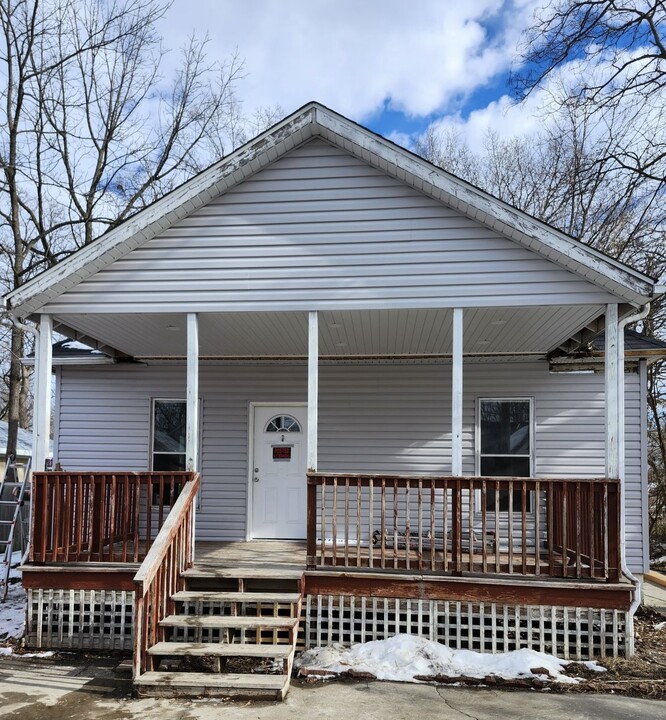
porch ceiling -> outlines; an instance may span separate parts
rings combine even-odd
[[[451,353],[451,309],[326,311],[320,313],[320,356],[354,356],[433,355]],[[498,354],[544,354],[558,346],[603,313],[603,306],[563,305],[544,307],[499,308],[477,308],[464,310],[464,352],[469,355]],[[199,341],[201,357],[283,357],[307,355],[307,312],[282,312],[268,313],[249,313],[199,314]],[[55,329],[59,332],[59,324],[128,355],[139,358],[182,357],[186,352],[186,318],[184,314],[124,314],[78,315],[73,314],[55,317]]]

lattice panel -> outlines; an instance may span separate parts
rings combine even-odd
[[[545,606],[530,606],[367,597],[311,595],[305,599],[301,629],[305,632],[302,641],[306,648],[341,643],[345,645],[387,638],[399,633],[414,634],[458,648],[490,653],[527,648],[556,655],[565,659],[579,660],[619,656],[625,654],[625,634],[626,613],[622,611]]]
[[[132,651],[133,641],[134,592],[125,591],[40,590],[28,590],[27,645],[36,648],[61,648]]]

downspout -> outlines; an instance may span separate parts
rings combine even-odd
[[[634,584],[634,597],[628,613],[626,628],[626,647],[628,656],[633,656],[635,639],[633,617],[641,602],[641,582],[629,569],[626,562],[626,513],[625,502],[626,492],[625,469],[625,407],[626,403],[624,390],[625,354],[624,331],[627,325],[634,323],[647,317],[650,310],[650,304],[648,301],[638,312],[623,319],[618,322],[618,330],[619,340],[617,344],[618,366],[618,382],[623,391],[618,404],[618,442],[620,458],[619,466],[620,482],[620,546],[621,570],[623,575]]]

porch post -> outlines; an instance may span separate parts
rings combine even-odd
[[[198,328],[198,317],[196,313],[187,313],[187,354],[186,427],[186,470],[190,472],[196,472],[198,468],[199,436],[199,351]]]
[[[607,304],[605,322],[605,384],[606,438],[606,476],[610,478],[618,478],[620,462],[619,441],[619,390],[620,384],[618,362],[618,304]]]
[[[33,406],[33,422],[34,426],[33,439],[33,470],[38,471],[44,471],[49,451],[51,416],[51,386],[52,364],[52,317],[47,314],[41,314],[39,321],[39,334],[36,342],[35,395]]]
[[[307,441],[307,467],[309,472],[317,472],[318,416],[318,311],[309,311],[308,353],[308,418]]]
[[[463,308],[453,308],[453,324],[452,331],[453,335],[452,350],[452,399],[451,422],[452,429],[451,452],[452,457],[451,464],[451,471],[453,476],[462,476],[462,446],[463,404]]]

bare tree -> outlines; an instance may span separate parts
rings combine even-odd
[[[666,180],[666,139],[663,128],[666,117],[666,5],[663,0],[552,0],[537,15],[534,25],[526,32],[523,62],[512,80],[519,98],[523,98],[541,87],[560,70],[570,75],[572,94],[594,109],[612,137],[617,126],[622,125],[626,130],[608,150],[606,161],[660,182]]]
[[[666,3],[662,0],[552,0],[539,12],[531,29],[526,33],[523,63],[512,80],[519,99],[549,87],[555,78],[566,78],[566,90],[557,97],[560,109],[572,105],[581,108],[594,123],[596,136],[602,138],[593,156],[586,158],[581,170],[598,178],[600,198],[607,197],[607,211],[597,204],[587,209],[578,202],[571,205],[572,214],[581,224],[583,238],[613,255],[628,261],[656,277],[664,275],[664,205],[666,201]],[[666,444],[664,437],[666,398],[663,391],[665,365],[660,362],[651,368],[649,387],[649,412],[650,524],[653,542],[661,532],[661,544],[666,547],[666,524],[662,518],[666,507]],[[646,332],[666,337],[666,320],[663,302],[655,302],[645,326]]]
[[[220,156],[235,144],[235,135],[242,122],[234,91],[242,73],[242,64],[235,52],[223,64],[207,60],[205,39],[190,38],[168,80],[162,76],[166,55],[155,27],[168,8],[168,3],[150,0],[4,0],[0,5],[0,251],[4,261],[6,289],[13,289],[148,204]],[[27,381],[19,360],[24,353],[25,339],[22,330],[14,329],[11,334],[6,415],[9,422],[8,454],[14,451],[19,423],[25,420],[25,390]]]

